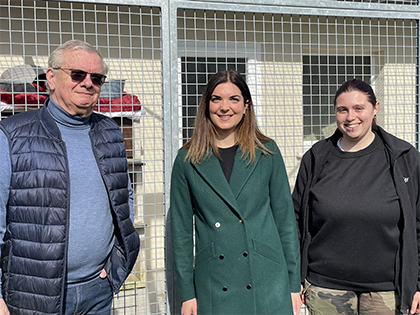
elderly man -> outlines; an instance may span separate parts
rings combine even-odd
[[[46,74],[51,94],[41,109],[16,115],[0,122],[0,238],[1,246],[2,298],[0,302],[0,314],[110,314],[113,292],[117,293],[133,267],[139,250],[139,238],[133,226],[133,209],[131,184],[128,177],[125,147],[120,129],[111,119],[93,112],[93,107],[97,103],[101,87],[106,77],[107,67],[100,53],[89,44],[72,39],[56,49],[50,57]]]

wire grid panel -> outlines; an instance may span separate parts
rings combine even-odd
[[[180,64],[180,87],[182,111],[180,143],[187,141],[198,102],[187,103],[188,99],[199,98],[202,84],[194,81],[202,76],[209,78],[218,68],[233,69],[246,69],[243,73],[249,83],[260,126],[265,134],[275,139],[282,152],[292,187],[303,154],[314,142],[329,136],[336,130],[333,102],[335,92],[342,83],[351,78],[358,78],[371,83],[381,104],[379,124],[389,131],[417,146],[416,77],[417,53],[417,21],[408,19],[388,19],[333,16],[315,16],[207,10],[178,9],[178,56]],[[183,63],[186,56],[202,67],[187,67]],[[183,78],[194,77],[191,82]]]
[[[41,107],[47,95],[45,91],[31,84],[37,79],[32,71],[35,67],[44,73],[48,67],[47,60],[52,51],[67,40],[76,39],[87,41],[100,50],[109,66],[108,81],[113,85],[117,84],[118,88],[112,95],[106,83],[101,89],[101,106],[96,110],[103,114],[112,117],[121,127],[126,142],[129,170],[135,193],[135,225],[141,239],[141,250],[137,264],[118,295],[114,299],[113,314],[165,314],[164,235],[164,208],[162,106],[162,81],[161,12],[160,8],[153,7],[72,2],[38,1],[10,1],[0,1],[0,74],[12,72],[8,79],[0,81],[2,92],[1,119],[17,113]],[[22,73],[18,78],[15,69],[21,69]]]
[[[418,20],[405,19],[403,13],[396,19],[375,17],[356,17],[331,14],[327,16],[270,13],[259,13],[248,6],[235,5],[236,11],[222,11],[203,9],[201,2],[190,2],[191,7],[177,9],[175,35],[161,32],[167,18],[158,7],[128,5],[123,3],[101,4],[95,3],[9,0],[0,2],[0,72],[24,64],[46,68],[48,56],[58,45],[71,38],[86,40],[100,49],[110,66],[109,80],[123,80],[125,93],[132,96],[128,111],[120,110],[114,118],[120,124],[129,148],[129,166],[135,190],[136,225],[141,236],[142,248],[138,263],[124,288],[114,301],[113,314],[159,314],[167,312],[165,303],[164,244],[164,221],[166,206],[164,177],[169,170],[162,167],[173,154],[164,151],[164,138],[179,140],[178,147],[189,138],[197,103],[206,80],[219,69],[226,68],[238,69],[245,75],[253,96],[260,127],[269,136],[276,140],[283,152],[292,188],[302,154],[317,140],[325,138],[335,130],[332,99],[338,86],[348,78],[357,77],[372,83],[381,105],[379,122],[384,128],[418,147],[418,114],[416,110],[418,93]],[[43,93],[29,91],[25,82],[23,89],[23,99],[11,98],[12,104],[1,104],[0,118],[41,106],[39,102]],[[161,68],[170,56],[162,57],[163,38],[169,41],[176,38],[176,44],[170,53],[176,53],[177,73]],[[163,110],[172,105],[176,106],[179,130],[166,131],[162,122],[171,120],[170,113],[163,117]],[[177,82],[179,94],[162,106],[162,100],[171,92],[161,90],[166,80]],[[139,112],[133,103],[138,98],[142,107]],[[358,9],[349,4],[349,11]],[[112,108],[108,104],[108,116]]]

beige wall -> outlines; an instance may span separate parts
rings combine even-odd
[[[276,141],[282,153],[286,165],[287,173],[291,176],[300,163],[298,157],[303,153],[303,148],[302,127],[303,123],[302,108],[302,64],[286,62],[282,63],[278,62],[273,65],[272,63],[261,66],[264,72],[262,73],[261,104],[256,104],[261,107],[258,119],[262,131]],[[290,184],[293,184],[292,177]]]
[[[378,116],[378,124],[385,128],[389,132],[411,143],[415,144],[416,126],[416,65],[412,64],[403,64],[387,63],[383,67],[379,76],[375,83],[375,93],[381,106]]]

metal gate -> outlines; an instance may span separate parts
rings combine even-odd
[[[336,89],[348,78],[358,77],[372,84],[381,105],[378,121],[385,129],[419,148],[419,27],[420,7],[417,0],[362,1],[267,0],[197,1],[164,0],[64,1],[0,0],[0,86],[1,92],[0,119],[24,111],[40,107],[45,96],[43,91],[34,87],[33,82],[40,72],[46,69],[48,56],[59,45],[72,38],[84,40],[99,48],[110,67],[109,79],[124,84],[123,91],[116,103],[100,106],[99,111],[114,118],[121,125],[129,155],[128,161],[135,192],[135,224],[141,238],[142,248],[135,269],[114,301],[113,314],[170,314],[169,302],[175,298],[172,273],[166,273],[165,257],[167,246],[165,239],[165,219],[169,204],[170,172],[177,150],[190,135],[198,100],[206,80],[219,69],[239,69],[246,78],[253,96],[259,124],[264,133],[276,140],[282,152],[292,187],[302,155],[315,141],[327,137],[335,130],[332,100]],[[23,69],[23,77],[7,76],[14,69]]]

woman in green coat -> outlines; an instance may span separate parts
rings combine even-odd
[[[298,314],[300,307],[300,255],[293,206],[287,176],[281,154],[275,142],[261,133],[257,126],[250,91],[244,79],[235,71],[221,71],[210,79],[200,101],[192,137],[180,150],[174,164],[172,173],[170,202],[173,255],[179,295],[182,302],[182,315],[199,314]]]

